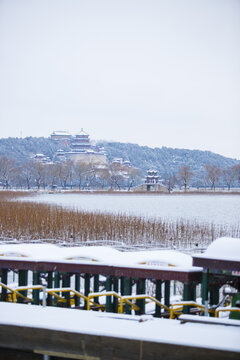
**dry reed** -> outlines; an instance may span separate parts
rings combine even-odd
[[[120,241],[127,245],[143,245],[147,247],[153,245],[161,247],[174,248],[188,248],[205,247],[216,238],[220,236],[225,236],[240,237],[240,227],[229,228],[212,224],[197,223],[196,221],[187,221],[183,220],[173,221],[164,221],[160,219],[152,220],[134,216],[130,216],[119,214],[106,214],[91,212],[69,210],[59,206],[18,201],[17,198],[24,195],[21,193],[14,193],[0,192],[0,237],[4,238],[27,239],[30,241],[36,239],[52,239],[51,242],[63,242],[79,243],[93,240]]]

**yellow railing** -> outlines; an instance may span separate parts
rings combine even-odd
[[[21,296],[22,297],[26,300],[30,302],[33,302],[33,299],[23,295],[18,291],[22,291],[37,290],[43,290],[43,286],[41,285],[34,285],[32,286],[24,286],[18,287],[14,289],[13,290],[13,302],[16,303],[17,301],[17,297]]]
[[[67,300],[56,293],[63,292],[68,292],[73,294],[74,297],[75,295],[87,302],[88,302],[88,297],[87,297],[83,294],[71,288],[53,288],[51,289],[46,289],[46,293],[47,293],[55,297],[61,301],[63,302],[67,302]],[[99,306],[100,305],[96,303],[92,301],[91,300],[91,304],[95,306]]]
[[[205,306],[197,303],[193,301],[184,301],[172,304],[168,307],[155,298],[149,295],[142,294],[138,295],[130,295],[122,296],[114,291],[101,292],[95,293],[91,293],[87,296],[78,291],[71,288],[52,288],[50,289],[46,289],[46,293],[56,298],[60,302],[66,303],[67,299],[58,294],[63,293],[70,292],[70,297],[71,305],[75,304],[74,303],[74,297],[76,296],[83,300],[87,303],[87,310],[91,310],[91,305],[101,310],[106,306],[95,302],[91,299],[106,296],[113,296],[119,300],[118,312],[123,314],[124,303],[129,305],[131,310],[139,311],[140,307],[133,303],[133,300],[149,300],[156,303],[159,307],[165,310],[170,313],[170,319],[174,319],[183,313],[183,307],[193,307],[199,309],[202,314],[205,310]],[[43,291],[43,285],[21,286],[13,289],[0,281],[0,286],[8,291],[7,295],[10,300],[15,303],[17,302],[17,298],[20,297],[26,301],[33,302],[33,299],[22,294],[21,291],[38,290]],[[240,312],[240,308],[234,307],[230,308],[226,307],[220,307],[214,310],[210,308],[208,310],[209,313],[214,313],[215,318],[219,316],[219,312]]]
[[[182,313],[183,307],[188,306],[188,307],[190,306],[195,308],[199,308],[201,312],[203,312],[205,311],[205,307],[204,306],[197,303],[193,301],[185,301],[176,303],[170,305],[170,319],[174,319],[177,315],[177,317]]]
[[[33,302],[33,299],[23,295],[20,291],[39,290],[43,291],[43,286],[41,285],[24,286],[18,287],[13,289],[4,284],[0,282],[0,286],[1,286],[10,292],[12,296],[12,300],[15,304],[17,302],[17,298],[20,297],[29,302]],[[66,303],[68,301],[63,297],[58,294],[59,293],[68,292],[73,294],[86,301],[89,299],[86,296],[79,292],[71,288],[49,288],[51,289],[46,289],[46,293],[53,296],[58,299],[58,301]],[[99,306],[100,305],[92,301],[91,304],[95,306]]]
[[[215,310],[215,317],[218,317],[219,312],[240,312],[240,308],[236,307],[234,307],[230,308],[222,307]]]
[[[121,296],[117,293],[113,291],[109,291],[107,292],[102,292],[94,293],[90,293],[87,298],[87,310],[90,310],[90,302],[92,298],[100,297],[105,296],[113,296],[119,299],[121,299]],[[102,308],[102,305],[95,303],[94,304],[94,305],[100,307],[98,308]]]
[[[17,302],[15,301],[14,301],[17,296],[23,298],[23,299],[28,301],[32,301],[32,299],[30,299],[19,292],[17,291],[21,290],[25,290],[21,288],[13,289],[9,287],[3,283],[0,282],[0,286],[4,288],[10,292],[11,293],[13,302]]]
[[[140,308],[135,304],[130,301],[132,300],[137,300],[146,299],[150,300],[154,302],[160,307],[164,308],[166,311],[170,311],[170,309],[155,298],[149,295],[141,294],[137,295],[129,295],[121,297],[120,298],[119,313],[123,313],[123,306],[124,302],[130,305],[132,310],[140,310]]]

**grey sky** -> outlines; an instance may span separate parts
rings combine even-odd
[[[235,0],[0,0],[0,116],[1,126],[0,137],[49,136],[53,130],[63,130],[76,134],[82,128],[89,133],[92,139],[101,139],[136,143],[153,147],[174,147],[207,150],[240,159],[239,135],[240,131],[240,0]]]

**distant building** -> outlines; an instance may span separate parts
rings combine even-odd
[[[59,148],[55,154],[55,160],[60,161],[65,161],[66,159],[66,152],[64,150],[60,149]]]
[[[168,193],[168,191],[167,187],[166,187],[159,182],[159,176],[157,171],[155,170],[148,170],[146,175],[144,184],[142,184],[134,188],[133,191],[144,191],[142,192],[148,191],[161,192]]]
[[[128,160],[123,160],[123,158],[113,158],[112,163],[113,164],[119,164],[126,167],[132,167],[132,165],[130,161]]]
[[[149,170],[147,171],[147,175],[145,181],[145,182],[147,186],[151,186],[159,183],[159,179],[158,172],[154,170]]]
[[[55,131],[50,135],[51,139],[57,141],[61,141],[65,140],[70,141],[72,137],[72,135],[65,131]]]
[[[129,160],[125,160],[123,163],[124,166],[127,167],[132,167],[132,165],[130,161]]]
[[[89,135],[82,128],[81,131],[75,135],[71,135],[71,134],[65,131],[54,131],[51,135],[51,139],[57,142],[61,145],[63,145],[63,149],[59,148],[54,156],[54,161],[64,161],[69,159],[75,162],[77,161],[90,162],[101,164],[106,164],[107,160],[106,153],[103,147],[93,146],[90,141]]]
[[[71,150],[72,152],[81,153],[85,153],[91,150],[92,148],[90,141],[89,135],[81,129],[81,132],[75,135],[72,139],[71,146]]]
[[[48,163],[50,162],[50,158],[41,153],[37,153],[34,157],[33,156],[34,160],[42,163]]]
[[[74,161],[82,161],[87,162],[100,163],[104,164],[107,163],[106,153],[103,148],[99,148],[95,146],[91,145],[90,139],[88,134],[82,129],[79,133],[72,137],[70,145],[70,151],[65,153],[67,157]]]
[[[72,140],[72,135],[69,133],[65,131],[54,131],[51,135],[51,140],[52,140],[56,142],[65,147],[68,146],[66,147],[70,146],[71,138]]]
[[[123,163],[123,159],[121,158],[115,158],[112,160],[112,164],[118,164],[122,165]]]

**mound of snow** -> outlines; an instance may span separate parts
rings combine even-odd
[[[207,249],[203,256],[203,257],[214,258],[237,261],[240,261],[240,239],[238,238],[223,237],[215,240]]]

